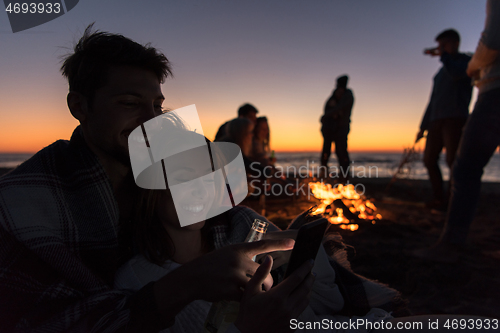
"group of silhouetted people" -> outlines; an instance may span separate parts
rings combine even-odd
[[[445,226],[438,242],[430,248],[415,251],[413,255],[425,259],[446,262],[456,262],[465,245],[470,226],[474,218],[480,197],[481,179],[485,167],[500,144],[500,33],[500,1],[487,0],[485,27],[473,57],[458,52],[460,37],[456,30],[447,30],[437,36],[438,48],[425,50],[429,55],[439,56],[443,66],[434,78],[434,85],[430,101],[422,122],[421,129],[417,136],[418,141],[427,129],[427,140],[424,155],[424,162],[428,170],[434,194],[434,199],[429,206],[446,211]],[[446,148],[447,162],[450,169],[450,186],[447,194],[443,191],[441,174],[438,165],[439,154],[444,146]],[[473,111],[469,116],[468,111],[471,95],[471,81],[478,89],[478,97]]]
[[[456,30],[450,29],[441,32],[435,39],[439,46],[424,50],[424,55],[439,56],[442,66],[433,78],[433,86],[430,99],[417,134],[416,143],[426,135],[426,142],[423,161],[427,170],[434,197],[426,203],[427,208],[447,213],[446,224],[441,237],[433,248],[414,251],[414,255],[421,258],[440,261],[453,262],[457,260],[460,250],[464,245],[477,205],[480,193],[481,176],[484,168],[500,143],[499,113],[493,110],[500,108],[500,78],[500,64],[498,53],[500,46],[500,1],[489,0],[487,4],[487,15],[485,29],[473,57],[459,52],[460,36]],[[347,147],[351,111],[354,100],[351,90],[347,89],[348,76],[342,76],[337,79],[337,86],[326,103],[321,119],[324,141],[320,164],[327,167],[332,143],[335,143],[335,150],[340,168],[347,172],[350,163]],[[449,189],[445,191],[439,161],[443,147],[446,151],[446,161],[450,171]],[[473,83],[480,90],[473,114],[468,115]]]

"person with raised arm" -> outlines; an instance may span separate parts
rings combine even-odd
[[[457,31],[453,29],[449,29],[440,33],[435,39],[438,44],[437,47],[424,50],[424,54],[439,58],[443,65],[434,77],[431,97],[421,122],[419,131],[416,137],[416,143],[424,137],[425,132],[427,132],[423,161],[427,169],[433,192],[433,199],[427,202],[428,208],[445,211],[449,196],[444,193],[442,175],[438,162],[442,149],[446,148],[446,161],[451,173],[463,127],[469,114],[469,105],[472,93],[471,79],[466,75],[467,64],[471,57],[459,51],[460,37]]]
[[[497,149],[500,144],[500,33],[500,0],[487,0],[485,26],[475,52],[466,69],[467,75],[472,78],[479,91],[477,101],[466,125],[459,146],[452,175],[451,196],[444,227],[439,241],[431,248],[418,250],[414,252],[416,256],[430,260],[445,262],[455,262],[459,260],[460,251],[464,248],[470,226],[473,221],[479,200],[483,170]]]

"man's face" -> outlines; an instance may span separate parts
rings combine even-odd
[[[132,130],[146,121],[161,114],[164,98],[162,94],[159,80],[154,73],[140,68],[119,66],[109,69],[106,85],[97,90],[92,104],[82,125],[86,142],[97,155],[102,158],[110,158],[125,165],[130,165],[128,146],[128,137]]]
[[[459,42],[447,39],[442,39],[437,41],[438,43],[438,49],[440,50],[440,54],[444,54],[442,53],[445,52],[449,54],[454,54],[458,52]]]
[[[257,114],[258,113],[250,111],[252,112],[250,112],[246,115],[246,119],[247,118],[252,121],[253,124],[255,125],[257,121]]]

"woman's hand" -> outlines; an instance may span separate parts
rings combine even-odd
[[[297,317],[302,313],[309,303],[309,295],[311,291],[314,280],[311,270],[313,266],[313,262],[306,262],[290,276],[278,285],[268,291],[263,291],[261,286],[270,272],[273,262],[271,256],[267,256],[246,286],[240,305],[240,311],[237,319],[235,325],[242,333],[251,332],[284,332],[291,331],[290,326],[290,320]]]
[[[291,253],[291,249],[286,251],[278,251],[267,253],[262,254],[256,257],[256,261],[260,263],[264,259],[266,255],[270,255],[273,260],[273,265],[272,270],[273,270],[289,262],[290,257]],[[280,240],[281,239],[296,239],[299,230],[286,230],[284,231],[276,231],[267,233],[264,237],[264,239]]]
[[[288,250],[293,248],[294,242],[292,239],[281,238],[279,239],[270,239],[257,242],[237,244],[225,247],[198,258],[190,263],[193,271],[195,272],[191,273],[198,278],[192,282],[197,285],[199,298],[210,301],[229,300],[240,301],[243,291],[251,276],[253,276],[260,265],[252,260],[253,257],[262,253]],[[270,274],[264,278],[263,283],[265,290],[269,290],[273,284],[272,276]]]
[[[240,301],[243,295],[243,290],[260,265],[251,260],[256,255],[268,252],[289,250],[293,247],[294,241],[290,239],[283,239],[279,240],[264,240],[257,242],[231,245],[206,254],[180,267],[157,281],[154,286],[155,296],[160,313],[168,318],[174,316],[193,300],[201,299],[213,302],[224,300],[231,300]],[[261,279],[265,289],[269,290],[274,282],[269,274]]]

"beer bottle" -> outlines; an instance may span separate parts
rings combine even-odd
[[[220,301],[212,304],[206,319],[204,326],[204,333],[222,333],[226,331],[232,323],[236,321],[239,311],[239,302],[233,301]],[[261,240],[266,233],[269,223],[255,218],[251,229],[246,237],[245,242],[253,242]],[[255,261],[256,255],[251,259]]]

